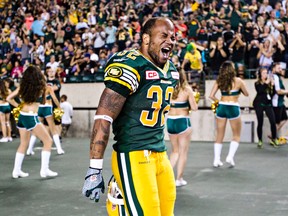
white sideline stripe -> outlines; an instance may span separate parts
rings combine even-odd
[[[132,213],[133,216],[138,216],[138,214],[132,198],[131,189],[130,191],[130,186],[127,174],[127,169],[126,164],[125,155],[124,153],[120,153],[121,162],[124,178],[125,185],[127,197],[128,199],[128,201],[131,207]]]

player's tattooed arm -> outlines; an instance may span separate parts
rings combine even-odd
[[[94,123],[91,139],[90,144],[90,159],[102,159],[108,142],[110,131],[110,127],[111,123],[109,121],[102,119],[97,119]],[[96,114],[97,115],[106,115],[110,116],[113,120],[117,118],[117,117],[121,111],[124,104],[126,100],[126,98],[111,89],[105,88],[101,96]]]

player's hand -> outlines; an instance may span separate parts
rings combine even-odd
[[[103,178],[102,173],[102,169],[89,168],[86,175],[84,185],[82,190],[82,194],[87,197],[90,197],[90,199],[96,201],[94,202],[98,202],[100,197],[100,192],[104,193],[105,189],[104,179]]]

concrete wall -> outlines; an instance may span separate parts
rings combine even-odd
[[[93,118],[95,113],[95,109],[98,105],[101,94],[104,88],[104,83],[82,83],[80,84],[63,84],[62,87],[61,94],[66,94],[68,97],[68,101],[76,108],[80,108],[80,110],[74,110],[73,122],[69,130],[68,136],[86,137],[90,136],[94,121]],[[200,110],[191,113],[191,117],[193,132],[191,140],[198,141],[213,141],[215,137],[215,118],[214,114],[210,109],[206,110]],[[254,137],[253,141],[257,142],[258,141],[256,132],[257,122],[254,110],[247,111],[242,110],[242,132],[241,137],[242,141],[246,141],[251,136],[250,129],[251,124],[247,122],[254,122]],[[255,80],[245,80],[245,82],[249,91],[249,97],[240,96],[239,101],[241,107],[252,107],[253,100],[256,94],[254,87]],[[201,107],[210,107],[211,102],[208,98],[209,94],[214,83],[214,81],[206,81],[205,98],[200,100],[199,105]],[[270,130],[268,119],[265,116],[263,131],[263,139],[266,140]],[[231,130],[228,122],[228,124],[226,128],[225,141],[231,140]],[[280,133],[286,136],[288,129],[287,123]],[[288,80],[285,80],[283,85],[288,86]],[[169,138],[165,130],[165,139],[169,139]],[[288,108],[288,100],[286,100],[286,105]],[[90,108],[88,110],[84,108]]]

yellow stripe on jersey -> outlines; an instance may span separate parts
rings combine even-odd
[[[130,85],[127,83],[117,78],[110,77],[106,77],[105,76],[104,81],[108,81],[109,80],[120,84],[126,87],[132,92],[133,90],[131,86],[132,85]]]
[[[163,70],[166,74],[168,72],[170,64],[168,60],[164,66]]]
[[[109,68],[114,67],[121,67],[127,69],[136,75],[138,82],[140,82],[140,76],[137,70],[125,64],[119,63],[114,63],[110,64],[105,70],[105,74],[109,69]]]

